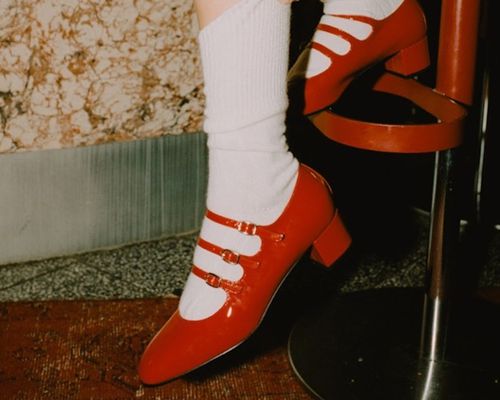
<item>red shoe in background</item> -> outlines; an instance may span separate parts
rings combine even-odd
[[[335,2],[325,3],[323,15],[311,42],[299,57],[289,73],[289,86],[304,85],[304,114],[310,114],[322,110],[335,102],[353,79],[372,65],[384,61],[387,70],[407,76],[426,68],[429,64],[425,17],[421,8],[416,0],[404,0],[398,8],[385,18],[379,20],[365,16],[349,15],[334,15]]]

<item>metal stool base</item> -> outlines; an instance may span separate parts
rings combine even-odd
[[[460,312],[450,314],[449,329],[456,336],[446,339],[446,361],[430,361],[419,358],[420,335],[424,294],[423,290],[409,289],[382,289],[359,292],[337,297],[317,314],[308,316],[297,323],[289,337],[289,356],[293,369],[308,389],[321,399],[356,400],[392,399],[399,400],[450,400],[467,399],[481,400],[500,399],[500,307],[481,300],[472,300],[455,308]]]

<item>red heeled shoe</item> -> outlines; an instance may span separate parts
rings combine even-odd
[[[335,102],[353,79],[369,67],[384,60],[386,69],[407,76],[426,68],[430,64],[427,43],[425,15],[416,0],[405,0],[394,12],[382,20],[353,15],[335,15],[329,12],[329,4],[325,3],[325,14],[321,19],[312,41],[299,57],[289,73],[289,86],[304,88],[304,114],[311,114],[327,107]],[[323,60],[321,65],[315,65],[316,71],[307,76],[306,72],[311,52],[320,52],[314,55]],[[352,25],[357,22],[362,23],[362,27],[353,30]],[[345,30],[356,33],[349,35]]]
[[[178,309],[147,346],[139,365],[139,377],[145,384],[156,384],[170,380],[191,371],[231,350],[250,336],[260,324],[274,295],[285,278],[297,261],[312,244],[311,258],[328,267],[349,247],[351,240],[332,201],[330,188],[323,178],[309,167],[301,165],[293,194],[281,216],[271,225],[260,226],[247,222],[239,222],[207,211],[207,218],[245,234],[259,236],[261,240],[260,250],[254,256],[243,256],[209,243],[200,243],[204,248],[217,254],[226,262],[242,265],[244,272],[243,277],[236,282],[225,280],[194,265],[192,272],[214,288],[223,288],[226,293],[226,302],[216,313],[205,319],[194,321],[183,319]]]

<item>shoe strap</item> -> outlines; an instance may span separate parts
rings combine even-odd
[[[225,263],[234,264],[238,264],[244,267],[255,269],[259,267],[260,261],[256,260],[251,257],[240,254],[228,249],[225,249],[209,242],[200,237],[198,240],[198,245],[202,248],[215,254],[220,256]]]
[[[231,228],[235,229],[244,234],[249,235],[256,235],[262,238],[266,238],[276,242],[278,242],[284,239],[285,235],[282,233],[275,232],[264,227],[259,225],[254,224],[250,222],[244,221],[238,221],[222,216],[211,211],[207,209],[206,217],[215,222]]]
[[[369,23],[373,25],[375,23],[379,22],[384,20],[378,20],[372,17],[365,15],[354,14],[346,13],[339,13],[336,8],[335,4],[326,2],[324,5],[323,10],[323,15],[329,15],[347,19],[351,19]]]
[[[216,288],[221,288],[231,293],[236,294],[240,293],[243,287],[241,284],[224,279],[219,276],[215,274],[204,271],[196,266],[194,264],[192,268],[192,273],[202,279],[210,286]]]

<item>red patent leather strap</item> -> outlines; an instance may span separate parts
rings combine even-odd
[[[220,256],[224,261],[230,264],[238,264],[244,267],[255,269],[259,267],[260,261],[254,259],[248,256],[242,255],[228,249],[224,249],[221,247],[211,243],[205,240],[200,237],[198,240],[198,245],[202,248],[215,254]]]
[[[242,289],[242,285],[222,278],[215,274],[204,271],[196,266],[194,264],[191,272],[195,275],[204,280],[210,286],[216,288],[221,288],[231,293],[236,294],[240,293]]]
[[[206,217],[213,221],[218,223],[235,229],[242,233],[249,235],[257,235],[262,238],[267,238],[273,241],[280,241],[284,239],[284,234],[272,231],[262,226],[254,224],[250,222],[244,221],[237,221],[217,214],[207,209]]]
[[[429,124],[409,125],[384,124],[355,120],[336,114],[330,110],[326,110],[313,114],[309,117],[312,122],[324,135],[337,142],[354,147],[377,151],[401,153],[417,153],[441,151],[459,146],[462,142],[463,126],[467,113],[465,108],[442,94],[411,79],[388,73],[384,73],[374,86],[374,90],[388,93],[404,97],[436,117],[438,122]]]

